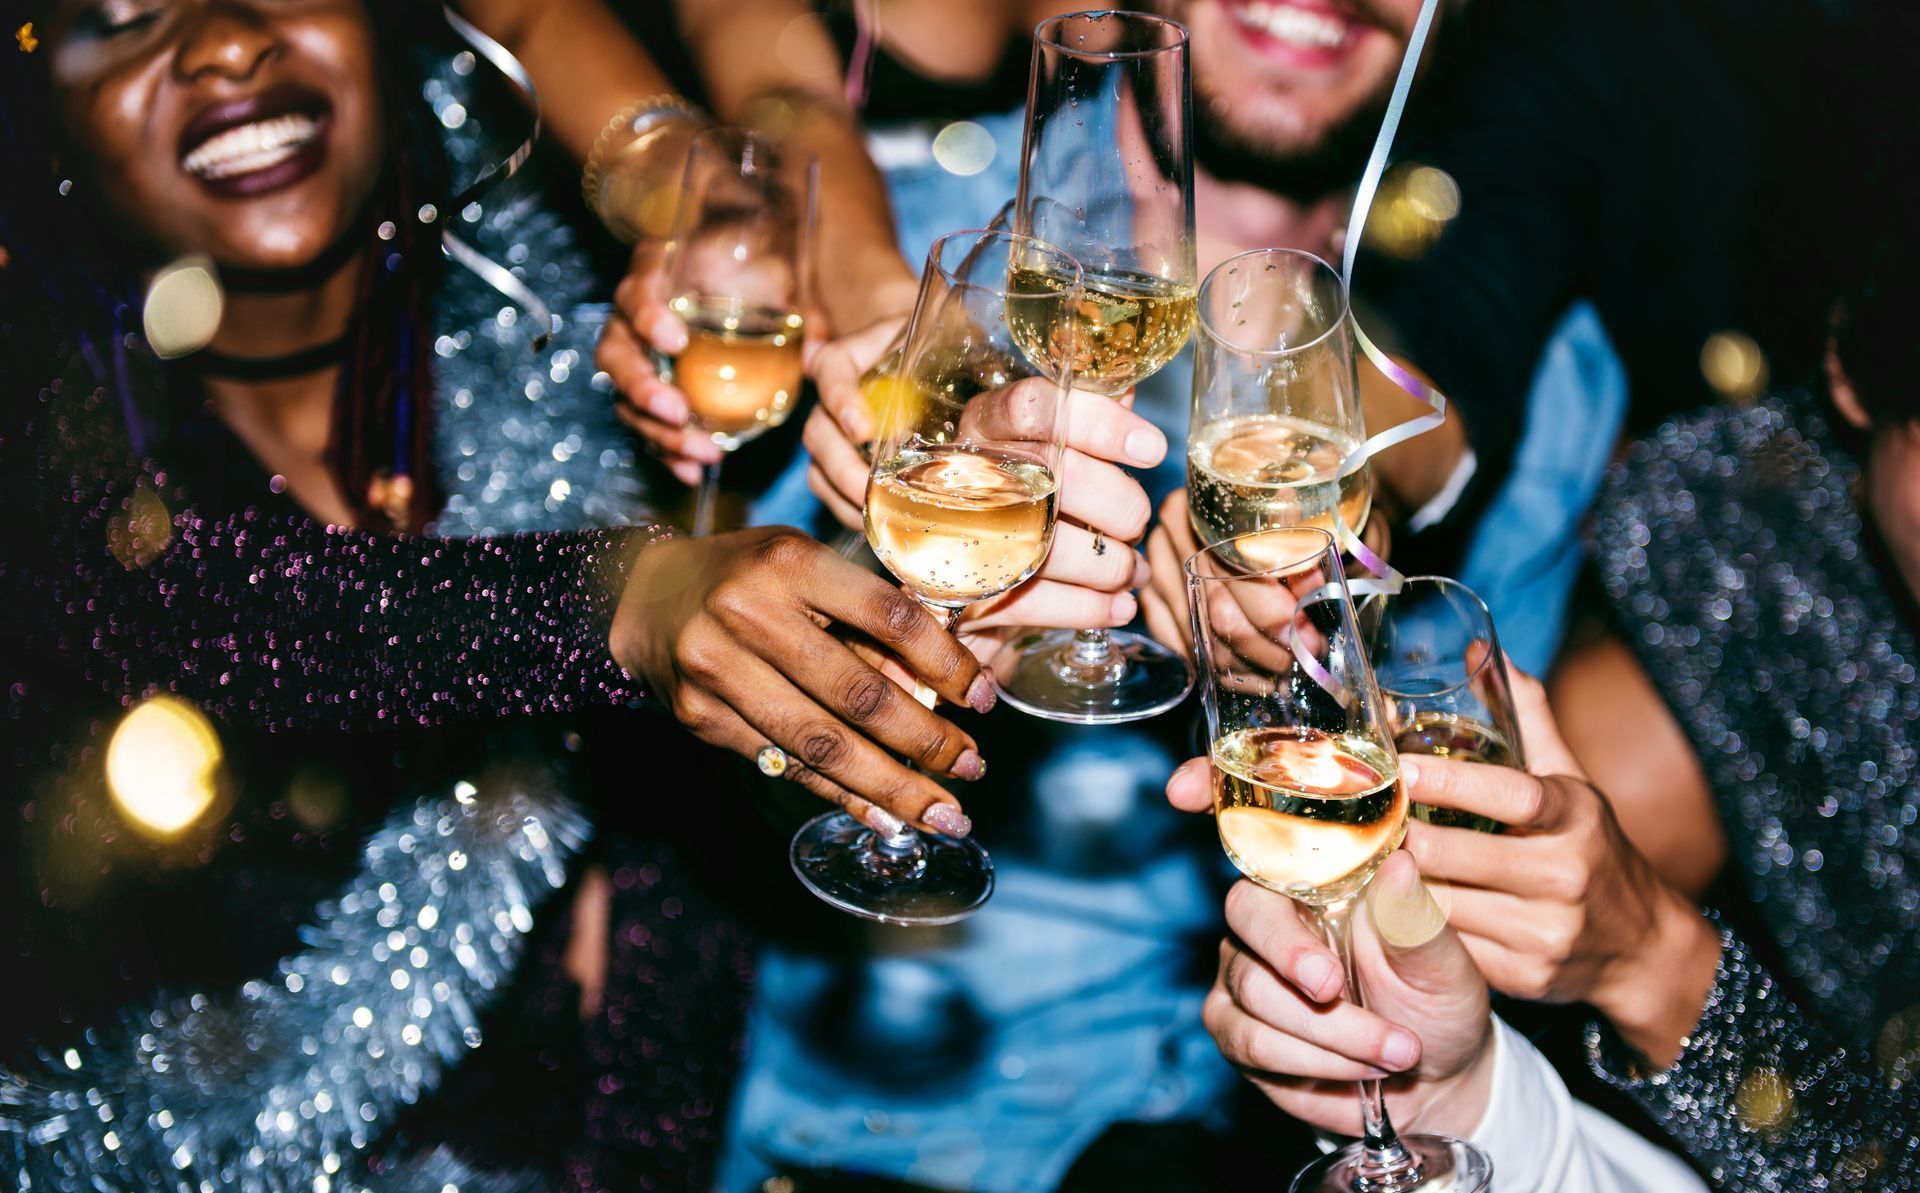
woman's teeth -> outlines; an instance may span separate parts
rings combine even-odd
[[[1330,48],[1338,45],[1345,39],[1348,23],[1323,12],[1310,11],[1284,3],[1270,3],[1265,0],[1253,0],[1234,9],[1234,15],[1242,24],[1281,42],[1304,48]]]
[[[314,138],[320,123],[307,115],[291,114],[247,124],[224,131],[198,146],[183,159],[183,168],[189,173],[203,178],[218,179],[252,172],[270,167],[288,158]]]

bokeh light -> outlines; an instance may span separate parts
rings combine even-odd
[[[214,275],[210,258],[187,256],[159,270],[148,287],[143,310],[143,324],[146,337],[156,354],[165,360],[183,357],[206,347],[217,333],[224,310],[224,294]]]
[[[1405,164],[1390,170],[1383,178],[1367,220],[1366,235],[1368,241],[1393,256],[1409,260],[1425,255],[1462,208],[1462,196],[1457,182],[1445,171],[1429,165]]]
[[[172,515],[161,496],[150,487],[142,486],[128,499],[122,512],[110,519],[107,530],[109,551],[127,570],[137,570],[150,564],[164,552],[172,538]]]
[[[982,126],[970,121],[957,121],[946,126],[936,136],[932,144],[932,154],[938,164],[949,173],[959,176],[970,176],[980,173],[991,165],[996,155],[996,147],[992,134]]]
[[[1700,368],[1707,383],[1724,397],[1738,401],[1751,398],[1765,387],[1769,373],[1766,357],[1752,338],[1738,331],[1722,331],[1709,336],[1703,345],[1700,357]]]
[[[1875,1054],[1880,1068],[1890,1086],[1897,1089],[1920,1072],[1920,1003],[1898,1011],[1888,1019],[1877,1039]]]
[[[1741,1082],[1735,1094],[1735,1109],[1738,1120],[1745,1129],[1766,1134],[1775,1134],[1784,1131],[1795,1113],[1795,1096],[1789,1082],[1778,1072],[1768,1067],[1756,1067]]]
[[[124,819],[143,835],[165,839],[176,835],[199,819],[215,802],[222,757],[221,744],[209,720],[197,709],[176,697],[155,695],[132,709],[115,729],[106,753],[106,776],[111,800]]]

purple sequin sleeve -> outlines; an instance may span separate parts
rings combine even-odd
[[[0,455],[37,517],[13,526],[0,574],[8,627],[21,649],[52,658],[108,696],[170,690],[231,721],[278,729],[353,730],[637,703],[644,693],[611,657],[607,636],[627,566],[643,545],[671,534],[660,527],[456,541],[333,530],[306,519],[245,513],[217,519],[200,517],[151,465],[135,464],[132,483],[108,476],[103,465],[78,463],[71,434],[46,438],[11,438]]]
[[[1920,1096],[1835,1041],[1750,954],[1736,935],[1723,929],[1722,958],[1702,1016],[1673,1066],[1653,1074],[1609,1029],[1597,1024],[1588,1027],[1589,1056],[1596,1074],[1633,1097],[1723,1188],[1775,1192],[1822,1188],[1908,1189],[1920,1178]]]

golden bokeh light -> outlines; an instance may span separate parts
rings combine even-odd
[[[962,177],[978,174],[992,164],[997,152],[992,134],[981,125],[970,121],[957,121],[944,127],[933,140],[932,153],[936,162],[949,173]]]
[[[172,515],[162,498],[152,488],[143,486],[137,489],[126,502],[123,511],[109,520],[107,531],[110,554],[128,570],[136,570],[152,563],[170,544],[172,536]]]
[[[113,805],[130,825],[148,837],[171,838],[195,822],[214,804],[222,759],[221,744],[209,720],[197,709],[176,697],[155,696],[134,707],[116,727],[106,752],[106,778]]]
[[[1765,387],[1769,372],[1766,357],[1752,338],[1738,331],[1722,331],[1709,337],[1703,345],[1700,356],[1701,373],[1709,385],[1726,398],[1741,401],[1751,398]]]
[[[1920,1003],[1900,1010],[1888,1019],[1876,1041],[1876,1059],[1889,1085],[1896,1089],[1920,1073]]]
[[[1369,213],[1365,234],[1369,242],[1391,255],[1410,261],[1424,255],[1462,208],[1462,196],[1457,182],[1445,171],[1429,165],[1405,164],[1391,169],[1385,176]]]
[[[185,356],[206,347],[217,333],[223,313],[224,297],[209,258],[197,256],[180,259],[158,271],[148,288],[143,310],[143,324],[146,337],[156,354],[165,360]]]
[[[1776,1134],[1785,1130],[1795,1112],[1795,1096],[1789,1082],[1778,1072],[1768,1067],[1757,1067],[1742,1080],[1735,1094],[1735,1111],[1740,1124],[1747,1129],[1765,1134]]]

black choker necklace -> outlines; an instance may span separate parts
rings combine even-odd
[[[308,375],[339,364],[346,358],[349,337],[344,334],[336,339],[283,355],[263,357],[236,357],[205,349],[184,359],[181,364],[195,373],[235,380],[250,381],[278,380]]]

